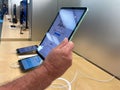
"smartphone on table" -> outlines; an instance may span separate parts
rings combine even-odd
[[[19,48],[17,48],[16,51],[18,55],[28,54],[32,54],[37,52],[36,51],[38,47],[37,45],[34,45],[25,47]]]

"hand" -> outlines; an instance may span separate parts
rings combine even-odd
[[[43,65],[46,69],[49,75],[50,75],[56,79],[57,78],[63,74],[64,74],[64,73],[72,64],[72,52],[74,45],[71,40],[70,43],[66,37],[63,42],[51,51],[47,57],[46,58],[43,64]]]

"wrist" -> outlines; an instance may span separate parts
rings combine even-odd
[[[54,66],[49,63],[50,62],[45,61],[42,66],[45,70],[48,76],[53,80],[57,79],[59,76],[56,70],[57,70]]]
[[[43,78],[47,78],[45,79],[49,81],[49,82],[53,82],[51,81],[55,80],[55,78],[51,73],[46,67],[46,65],[44,65],[44,62],[41,66],[36,69],[35,70],[36,74],[37,72],[40,77],[43,76]]]

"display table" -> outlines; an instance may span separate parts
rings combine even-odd
[[[81,57],[73,53],[73,63],[72,65],[66,72],[62,77],[62,78],[67,79],[70,83],[71,81],[72,89],[73,90],[120,90],[120,81],[114,78],[114,80],[111,75],[108,74],[92,64],[87,61]],[[24,47],[26,46],[39,44],[39,41],[7,41],[9,42],[2,41],[0,45],[0,85],[2,85],[6,83],[14,80],[15,79],[20,77],[26,73],[22,73],[19,68],[11,68],[11,64],[12,64],[18,61],[19,59],[17,54],[16,53],[16,48]],[[66,83],[62,81],[57,80],[53,82],[52,86],[48,87],[46,90],[67,90],[69,89],[64,89],[66,88],[61,85],[63,84],[65,85]],[[54,83],[55,86],[55,83],[60,84],[53,87],[52,87]],[[59,89],[57,88],[59,85]],[[61,86],[61,89],[60,88]]]

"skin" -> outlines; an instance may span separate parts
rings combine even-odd
[[[65,38],[62,43],[52,50],[49,54],[44,61],[42,65],[28,73],[22,77],[19,78],[7,84],[0,87],[0,90],[43,90],[49,86],[52,82],[53,81],[65,73],[65,72],[72,64],[72,51],[74,46],[73,42],[67,40],[69,39]]]

